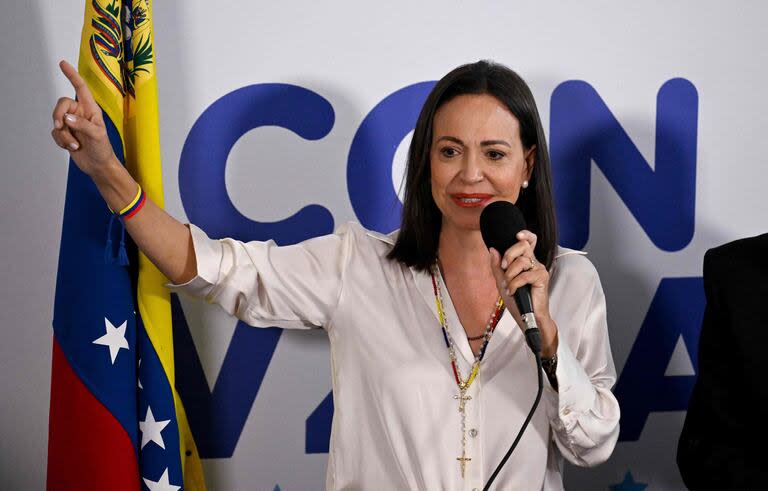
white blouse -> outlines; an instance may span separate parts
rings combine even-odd
[[[330,338],[334,408],[326,483],[327,490],[481,490],[511,444],[532,405],[537,389],[536,362],[512,316],[506,310],[498,323],[466,402],[466,471],[463,479],[457,457],[461,456],[461,421],[456,398],[458,394],[436,310],[430,275],[385,258],[395,239],[349,222],[334,233],[290,246],[278,246],[273,242],[242,242],[227,238],[214,241],[195,225],[190,225],[199,275],[184,284],[166,286],[221,305],[226,311],[254,327],[325,328]],[[495,481],[492,489],[537,490],[562,490],[562,457],[579,466],[591,466],[607,460],[616,444],[619,428],[619,404],[610,390],[616,378],[607,332],[605,300],[596,270],[582,253],[560,248],[551,273],[550,310],[559,330],[557,378],[560,392],[553,391],[546,378],[543,398],[515,451]],[[447,290],[443,299],[449,330],[456,344],[457,362],[464,377],[468,374],[474,357]]]

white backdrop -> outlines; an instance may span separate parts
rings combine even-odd
[[[457,65],[487,57],[511,66],[531,84],[545,128],[549,133],[553,91],[566,81],[583,80],[594,89],[650,166],[655,166],[657,95],[664,82],[681,76],[697,90],[694,234],[685,246],[672,251],[660,249],[640,225],[613,184],[597,166],[592,166],[589,240],[583,245],[600,272],[608,300],[610,333],[617,370],[622,372],[662,278],[699,277],[706,249],[737,238],[767,231],[768,202],[763,189],[768,178],[764,163],[767,118],[765,5],[755,0],[734,6],[719,2],[604,2],[599,0],[519,2],[310,2],[208,2],[189,0],[154,4],[161,117],[161,134],[167,210],[180,219],[186,219],[178,175],[182,149],[194,123],[209,106],[228,93],[253,84],[278,83],[298,85],[325,97],[336,114],[330,133],[313,142],[278,127],[258,128],[237,141],[226,163],[226,188],[239,213],[259,222],[280,221],[312,202],[328,209],[336,225],[356,218],[347,187],[347,160],[352,139],[366,115],[389,94],[414,83],[435,80]],[[76,62],[83,10],[82,2],[6,2],[0,21],[1,56],[0,181],[0,267],[6,278],[0,305],[0,489],[41,489],[45,481],[52,308],[66,173],[66,156],[50,141],[51,111],[57,96],[72,94],[55,63],[62,58]],[[306,420],[330,390],[328,350],[322,332],[283,332],[230,456],[217,455],[204,461],[210,489],[321,489],[328,455],[305,452]],[[638,439],[620,442],[610,461],[594,469],[567,469],[566,484],[569,489],[607,489],[624,481],[627,473],[650,490],[682,489],[673,454],[685,412],[651,411]],[[183,299],[185,314],[210,388],[219,378],[236,324],[216,309]],[[694,371],[688,352],[696,348],[682,341],[669,359],[656,360],[669,376],[687,377]],[[394,170],[402,169],[403,141],[394,158]]]

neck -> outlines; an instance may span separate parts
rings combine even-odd
[[[440,231],[438,250],[438,257],[445,268],[453,272],[461,274],[465,273],[475,275],[479,273],[492,277],[488,249],[485,244],[479,230],[459,230],[455,228],[444,226]]]

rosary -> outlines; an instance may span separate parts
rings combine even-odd
[[[462,451],[461,456],[455,459],[459,462],[462,478],[464,478],[467,463],[472,459],[466,455],[466,404],[472,397],[467,395],[467,391],[477,375],[489,341],[504,310],[504,302],[500,296],[496,303],[496,307],[487,324],[483,336],[484,341],[474,361],[469,376],[462,380],[456,359],[455,344],[447,328],[447,323],[443,305],[439,266],[436,262],[431,271],[431,275],[437,311],[449,356],[454,377],[460,393],[452,397],[458,401],[458,408],[461,420],[461,433]]]

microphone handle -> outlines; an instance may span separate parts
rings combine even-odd
[[[541,341],[540,332],[535,319],[530,291],[530,285],[524,285],[516,290],[513,295],[519,311],[525,324],[525,329],[524,334],[528,345],[534,354],[541,354]]]
[[[521,315],[523,315],[534,312],[531,296],[531,290],[530,285],[526,284],[516,290],[514,294],[514,298],[519,311]]]

